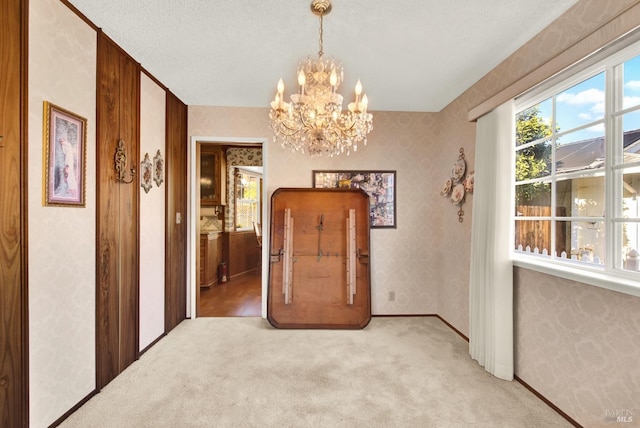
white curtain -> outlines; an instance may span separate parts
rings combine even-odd
[[[511,219],[512,170],[511,161],[514,137],[514,118],[513,103],[509,102],[478,119],[475,155],[475,183],[473,201],[469,306],[470,307],[469,346],[470,355],[491,374],[504,380],[512,380],[514,371],[513,342],[513,273],[510,249],[512,244]]]

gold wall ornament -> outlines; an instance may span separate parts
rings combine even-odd
[[[129,184],[133,182],[135,175],[136,171],[135,167],[130,170],[130,180],[125,180],[127,161],[127,156],[125,152],[125,142],[121,139],[120,139],[116,148],[114,159],[116,174],[117,172],[116,179],[117,181],[122,183]]]
[[[445,180],[440,194],[450,198],[451,203],[458,206],[458,216],[459,222],[463,222],[463,218],[464,212],[461,207],[467,194],[473,193],[474,181],[474,173],[473,171],[467,174],[467,169],[464,151],[464,149],[460,147],[458,158],[454,164],[452,170],[451,177]]]

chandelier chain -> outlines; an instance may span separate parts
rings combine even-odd
[[[323,15],[320,15],[320,19],[319,38],[319,51],[318,53],[319,57],[322,57],[324,52],[323,51]]]
[[[362,91],[362,86],[359,79],[355,87],[355,101],[348,104],[346,111],[342,111],[343,97],[337,90],[344,78],[342,65],[332,57],[324,60],[323,31],[323,16],[331,12],[331,0],[313,0],[311,4],[312,13],[320,17],[318,58],[307,57],[299,62],[297,71],[298,79],[298,90],[290,95],[290,101],[285,100],[284,84],[281,78],[277,85],[277,91],[269,112],[270,126],[274,132],[274,141],[280,140],[282,147],[290,149],[295,152],[306,153],[312,156],[335,156],[343,153],[347,155],[358,150],[358,144],[367,144],[367,136],[372,129],[372,115],[367,110],[368,98]]]

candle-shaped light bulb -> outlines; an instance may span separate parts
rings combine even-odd
[[[362,85],[360,81],[361,80],[358,80],[355,87],[356,101],[357,104],[360,100],[360,95],[362,92]]]
[[[362,98],[363,112],[364,113],[366,113],[367,109],[368,102],[368,98],[366,94],[367,93],[365,93]]]
[[[283,94],[284,88],[284,84],[282,78],[280,78],[278,82],[277,87],[278,94]]]
[[[334,90],[337,83],[337,75],[335,69],[332,69],[330,76],[330,84]]]
[[[299,92],[300,95],[304,94],[304,88],[306,80],[305,75],[303,70],[301,69],[298,74]]]

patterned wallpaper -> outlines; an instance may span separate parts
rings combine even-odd
[[[340,156],[332,158],[308,158],[283,149],[274,142],[268,124],[268,109],[189,106],[189,136],[207,136],[230,140],[245,138],[263,138],[267,142],[264,147],[265,186],[269,197],[276,189],[282,187],[312,187],[312,169],[376,169],[397,171],[397,229],[372,229],[371,234],[372,311],[376,314],[417,314],[436,313],[437,299],[438,264],[442,256],[433,238],[438,233],[438,220],[441,215],[439,192],[442,176],[436,173],[437,158],[436,151],[439,141],[436,137],[437,126],[435,113],[374,112],[374,128],[366,145],[350,156]],[[395,291],[395,302],[388,301],[389,291]],[[451,215],[458,221],[452,207]],[[265,227],[265,240],[269,230]]]
[[[29,262],[29,363],[30,425],[34,427],[47,427],[95,389],[95,182],[96,33],[62,3],[58,0],[31,0],[29,28],[29,129],[28,156],[29,190],[28,194]],[[43,103],[46,100],[87,118],[86,208],[42,207],[43,147]]]
[[[263,162],[262,150],[258,148],[228,148],[226,152],[228,166],[236,166],[240,165],[245,166],[262,166]]]
[[[625,295],[523,269],[516,269],[515,299],[516,315],[516,374],[584,426],[611,426],[604,419],[607,410],[634,409],[636,418],[640,412],[638,348],[640,341],[640,298]],[[491,97],[563,50],[575,44],[594,30],[631,6],[623,19],[640,25],[639,0],[582,0],[555,22],[484,77],[442,111],[438,117],[440,149],[435,151],[437,175],[447,174],[458,146],[463,146],[470,165],[474,165],[475,124],[468,121],[468,111]],[[468,299],[470,222],[457,225],[451,215],[445,215],[434,227],[433,241],[442,255],[437,272],[438,314],[467,335],[469,322]],[[472,214],[473,200],[465,207],[465,217]],[[434,201],[444,210],[445,200]]]
[[[140,187],[140,243],[139,276],[140,280],[139,301],[139,350],[143,350],[164,333],[165,325],[164,315],[165,279],[165,180],[163,176],[163,182],[158,187],[154,180],[148,194]],[[166,92],[145,74],[141,72],[140,89],[140,160],[147,152],[152,162],[159,149],[164,160],[166,160],[165,145]],[[140,174],[135,182],[140,186]]]
[[[584,426],[590,427],[610,424],[609,414],[616,410],[632,412],[636,423],[627,425],[640,426],[640,312],[640,298],[571,281],[521,268],[514,268],[515,360],[516,371],[521,378],[534,386],[537,390]]]
[[[366,146],[350,156],[331,158],[304,158],[284,150],[271,140],[267,109],[189,106],[189,136],[264,139],[265,187],[269,196],[279,187],[310,187],[313,169],[388,169],[397,171],[397,229],[375,229],[371,231],[372,304],[374,314],[416,314],[437,313],[468,335],[469,245],[473,196],[464,204],[465,221],[459,224],[454,206],[439,195],[441,183],[449,174],[460,147],[464,148],[470,170],[483,166],[474,164],[475,124],[467,121],[468,111],[577,41],[639,0],[583,0],[439,113],[374,112],[374,129]],[[95,89],[96,39],[95,32],[57,0],[30,0],[29,174],[30,384],[32,426],[47,426],[92,391],[95,381],[95,194],[87,191],[87,208],[45,208],[41,206],[42,148],[42,101],[47,100],[88,118],[87,189],[95,189]],[[516,373],[580,423],[590,426],[602,425],[605,412],[638,404],[638,363],[639,299],[518,268],[516,272]],[[640,24],[637,14],[631,9],[627,15]],[[395,291],[395,302],[388,301],[389,291]]]

